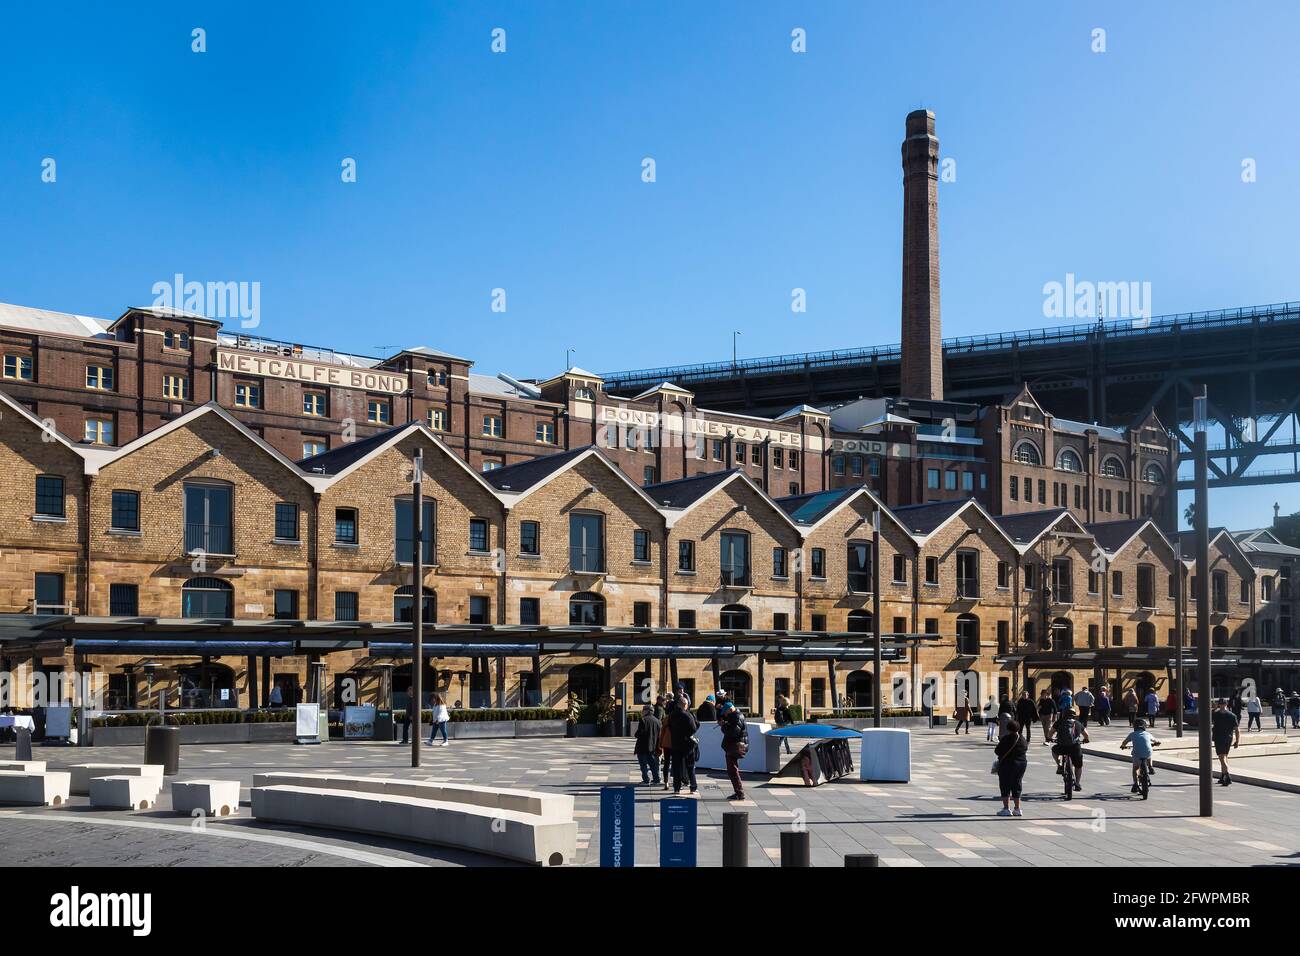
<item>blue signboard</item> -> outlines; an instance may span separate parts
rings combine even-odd
[[[696,867],[697,807],[697,801],[680,799],[665,799],[660,801],[660,867]]]
[[[601,787],[600,812],[600,867],[634,867],[636,787],[630,786]]]

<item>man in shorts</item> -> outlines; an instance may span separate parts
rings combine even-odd
[[[1220,784],[1226,786],[1232,783],[1227,762],[1227,754],[1239,745],[1239,719],[1228,709],[1226,698],[1218,698],[1211,716],[1211,734],[1215,751],[1221,766]]]
[[[1058,764],[1057,774],[1063,772],[1062,760],[1067,759],[1071,760],[1075,768],[1073,788],[1075,792],[1081,791],[1081,784],[1083,765],[1082,743],[1090,742],[1086,729],[1077,719],[1072,709],[1066,709],[1061,712],[1052,729],[1052,753]]]

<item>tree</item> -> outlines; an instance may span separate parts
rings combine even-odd
[[[1184,510],[1183,516],[1189,527],[1193,529],[1196,527],[1195,515],[1196,511],[1195,505],[1195,501],[1190,501]]]

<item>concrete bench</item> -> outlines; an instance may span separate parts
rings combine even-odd
[[[76,795],[89,795],[91,779],[98,777],[128,775],[156,778],[160,790],[162,782],[163,770],[162,765],[144,764],[79,764],[70,767],[71,779],[71,794]]]
[[[0,771],[0,804],[36,806],[61,806],[68,802],[70,788],[70,773],[60,771],[51,771],[30,773],[22,771]]]
[[[280,785],[340,790],[414,797],[487,809],[506,810],[535,815],[546,819],[573,820],[574,800],[570,795],[541,793],[527,790],[444,783],[433,780],[420,780],[327,774],[302,774],[290,772],[271,772],[254,775],[254,788]]]
[[[46,761],[37,761],[33,760],[27,761],[20,760],[16,761],[0,761],[0,771],[15,771],[29,773],[42,773],[46,771],[47,767]]]
[[[257,819],[320,828],[346,830],[464,849],[535,865],[558,866],[571,861],[576,851],[576,824],[571,818],[566,820],[517,811],[482,807],[391,793],[284,785],[253,787],[252,794],[253,817]]]
[[[171,798],[173,811],[193,816],[196,809],[205,815],[222,816],[237,814],[239,805],[240,785],[238,781],[205,779],[207,780],[174,781],[171,785]]]
[[[152,809],[155,805],[161,785],[161,777],[122,774],[92,777],[89,782],[90,805],[95,808],[141,810]]]

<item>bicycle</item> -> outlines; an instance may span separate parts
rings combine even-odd
[[[1074,765],[1072,756],[1068,753],[1062,755],[1061,759],[1062,765],[1062,776],[1064,783],[1064,800],[1071,801],[1074,790]]]
[[[1142,759],[1139,764],[1138,771],[1138,785],[1142,800],[1147,800],[1149,795],[1150,785],[1149,763],[1148,759]]]

